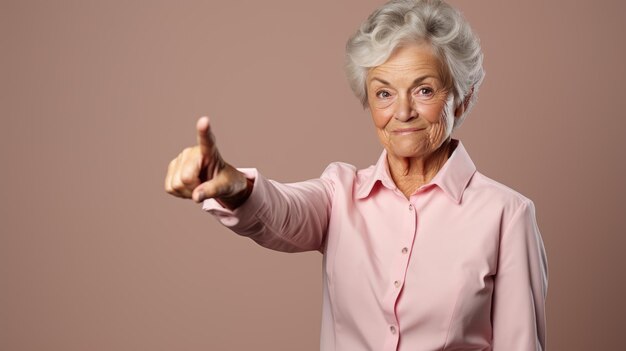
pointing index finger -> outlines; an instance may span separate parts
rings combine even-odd
[[[197,125],[197,142],[200,147],[200,150],[203,156],[210,156],[215,146],[215,140],[212,132],[211,134],[209,117],[203,116],[198,120]]]

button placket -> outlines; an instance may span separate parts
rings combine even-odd
[[[394,307],[397,303],[402,291],[407,273],[410,249],[413,245],[415,238],[415,232],[416,228],[415,223],[416,214],[417,210],[411,201],[407,201],[403,206],[410,212],[404,216],[408,216],[403,224],[403,228],[401,229],[405,236],[396,249],[394,257],[393,270],[389,281],[393,286],[388,289],[388,294],[386,298],[390,306],[386,320],[388,324],[389,336],[388,342],[390,347],[393,345],[397,345],[397,341],[400,335],[400,331],[398,326],[399,320],[399,316]]]

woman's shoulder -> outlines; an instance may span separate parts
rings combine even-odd
[[[326,168],[323,173],[324,174],[329,174],[346,173],[355,174],[357,171],[357,167],[351,164],[344,162],[337,161],[335,162],[331,162]]]
[[[321,178],[332,178],[359,182],[362,180],[367,179],[371,177],[375,171],[376,165],[371,165],[365,168],[359,168],[356,166],[349,163],[336,161],[338,162],[333,162],[328,165],[322,174]]]
[[[375,172],[376,172],[376,166],[372,165],[366,168],[359,169],[358,167],[352,164],[344,162],[332,162],[325,169],[320,178],[330,183],[335,190],[340,189],[344,189],[344,192],[347,192],[353,195],[363,186],[371,182]]]
[[[478,171],[476,171],[466,189],[464,195],[469,199],[479,199],[482,201],[489,202],[492,206],[496,205],[504,207],[509,207],[518,208],[521,206],[534,206],[533,201],[522,193],[510,186],[504,184],[489,177]]]
[[[356,166],[345,162],[331,162],[326,168],[323,172],[320,178],[329,180],[335,182],[346,183],[346,182],[350,183],[354,181],[357,177],[359,171]]]

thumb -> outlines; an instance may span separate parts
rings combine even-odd
[[[223,192],[224,185],[220,178],[213,178],[199,185],[193,190],[192,194],[192,198],[195,202],[199,203],[207,199],[216,197],[219,193]]]
[[[244,174],[227,164],[225,169],[221,172],[217,173],[215,177],[197,186],[192,193],[192,199],[197,203],[209,198],[230,198],[246,191],[248,185],[248,181]]]

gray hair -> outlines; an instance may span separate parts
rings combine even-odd
[[[367,101],[366,77],[370,69],[384,63],[398,47],[411,42],[426,42],[430,44],[450,75],[452,86],[453,106],[458,106],[462,103],[466,103],[465,114],[454,121],[454,128],[459,127],[478,97],[477,93],[485,74],[482,65],[483,57],[478,38],[458,10],[440,0],[391,0],[372,13],[359,29],[348,41],[346,47],[346,63],[345,67],[350,86],[365,108],[368,106]]]

